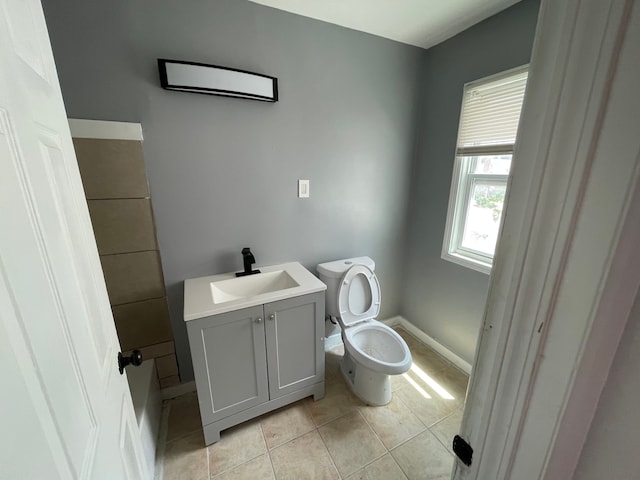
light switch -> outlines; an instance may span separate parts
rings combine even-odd
[[[298,197],[301,198],[308,198],[309,196],[309,180],[298,180]]]

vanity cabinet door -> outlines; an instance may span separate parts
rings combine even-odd
[[[268,401],[268,391],[265,344],[265,324],[262,305],[186,322],[187,326],[202,420],[204,425]]]
[[[270,398],[273,399],[293,392],[307,386],[324,381],[324,292],[282,300],[264,305]]]

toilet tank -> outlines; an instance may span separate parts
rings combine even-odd
[[[370,258],[366,256],[362,256],[318,264],[317,269],[320,280],[327,285],[326,297],[326,315],[339,317],[338,304],[338,298],[337,298],[340,281],[345,272],[354,265],[363,264],[373,271],[375,268],[375,262]]]

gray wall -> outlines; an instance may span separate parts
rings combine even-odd
[[[639,471],[637,459],[640,434],[640,416],[637,411],[640,395],[640,333],[640,294],[638,294],[605,385],[574,476],[574,480],[627,479],[639,478]]]
[[[476,25],[426,52],[421,87],[423,94],[421,101],[422,113],[413,169],[405,265],[404,293],[401,312],[404,317],[468,362],[472,362],[487,293],[489,276],[441,259],[441,253],[453,167],[463,87],[465,83],[511,68],[529,63],[539,7],[538,0],[525,0],[512,7]]]
[[[384,293],[383,317],[397,314],[400,309],[400,285],[411,159],[413,154],[419,74],[424,54],[423,50],[239,0],[134,1],[43,0],[68,117],[139,122],[143,125],[145,155],[182,381],[193,378],[186,333],[182,320],[183,279],[241,269],[240,249],[250,245],[259,265],[298,260],[311,269],[319,262],[364,254],[375,258]],[[278,76],[281,101],[275,104],[165,91],[159,88],[156,60],[161,57],[211,63]],[[310,178],[311,199],[296,199],[297,178]]]

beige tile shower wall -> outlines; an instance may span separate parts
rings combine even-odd
[[[142,352],[143,358],[156,358],[173,354],[175,353],[175,349],[174,342],[170,341],[171,342],[166,342],[138,348]],[[126,356],[131,355],[133,349],[122,352]]]
[[[159,255],[157,251],[144,251],[146,252],[124,253],[101,256],[101,260],[110,300],[112,306],[136,302],[148,299],[165,297],[165,291]]]
[[[141,142],[129,140],[81,139],[75,138],[74,144],[85,191],[86,199],[93,199],[149,198],[150,195],[148,185]]]
[[[178,368],[169,316],[161,262],[157,242],[141,142],[132,140],[74,138],[74,144],[113,314],[122,350],[126,353],[136,349],[142,350],[143,358],[156,358],[157,371],[162,387],[179,383]]]
[[[113,306],[112,309],[117,330],[122,350],[132,350],[142,346],[159,344],[173,341],[173,337],[170,322],[166,298],[160,298]],[[153,355],[154,358],[162,355]]]
[[[116,199],[88,200],[88,205],[100,255],[108,255],[126,252],[135,252],[157,250],[157,246],[150,199]]]

